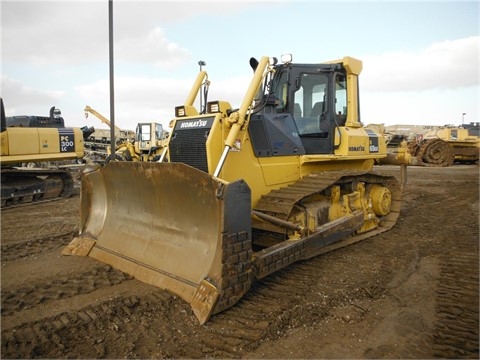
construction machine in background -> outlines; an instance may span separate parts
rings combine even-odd
[[[97,117],[101,122],[105,124],[110,128],[111,128],[111,122],[105,117],[97,111],[89,106],[87,105],[84,109],[85,118],[88,118],[89,114],[90,113]],[[115,125],[115,135],[121,138],[123,137],[128,138],[133,138],[133,131],[129,130],[123,130],[119,127]]]
[[[405,135],[401,134],[393,134],[385,131],[385,124],[369,124],[364,127],[374,130],[377,132],[382,134],[385,140],[387,149],[387,156],[375,160],[375,164],[380,165],[411,165],[413,160],[408,145],[408,139]]]
[[[480,141],[478,136],[470,135],[468,129],[457,127],[444,127],[417,134],[415,138],[409,143],[410,152],[415,156],[417,165],[428,166],[450,166],[456,163],[477,163],[479,158]]]
[[[461,127],[465,129],[467,129],[469,135],[471,136],[475,136],[480,137],[480,123],[478,122],[471,122],[468,124],[462,124]]]
[[[2,208],[23,203],[33,202],[70,196],[72,192],[74,183],[73,179],[67,168],[76,164],[67,165],[74,160],[82,160],[84,156],[84,137],[88,137],[93,129],[64,127],[63,118],[54,115],[53,106],[50,117],[24,116],[9,117],[8,127],[4,108],[3,99],[1,99],[1,204]]]
[[[21,127],[44,128],[64,128],[65,126],[64,118],[61,115],[61,110],[52,105],[49,112],[49,116],[24,115],[6,116],[5,119],[6,127]]]
[[[472,123],[470,127],[449,125],[442,126],[420,125],[394,125],[385,127],[386,138],[395,139],[403,138],[406,142],[413,159],[412,165],[435,167],[444,167],[451,166],[455,163],[477,163],[479,158],[480,141],[478,136],[474,132],[475,127]]]
[[[164,158],[167,148],[168,140],[170,133],[164,129],[162,124],[154,122],[152,123],[138,123],[136,128],[134,141],[123,141],[116,146],[116,157],[118,160],[131,161],[152,161],[156,162]],[[205,97],[208,95],[208,91],[209,83],[206,71],[200,71],[193,85],[191,90],[186,99],[182,108],[186,112],[194,111],[198,113],[193,104],[199,92],[202,91]]]
[[[362,127],[359,110],[358,77],[362,69],[362,61],[349,57],[324,63],[296,64],[286,56],[280,65],[275,58],[262,57],[259,61],[250,59],[254,74],[240,107],[235,109],[225,100],[206,101],[205,111],[198,112],[191,101],[176,108],[169,141],[159,162],[110,162],[100,169],[84,174],[82,179],[79,234],[62,252],[67,255],[87,255],[130,274],[147,283],[172,291],[190,303],[196,317],[202,325],[214,314],[233,306],[249,289],[253,282],[301,260],[310,258],[388,230],[395,225],[400,212],[402,183],[393,173],[383,174],[373,169],[375,160],[386,157],[387,149],[382,133]]]
[[[115,125],[115,135],[116,143],[115,150],[117,159],[127,161],[155,161],[159,159],[161,153],[167,142],[169,132],[164,130],[162,124],[153,122],[151,123],[138,123],[135,132],[131,130],[123,130]],[[110,130],[106,130],[98,129],[87,139],[86,144],[87,153],[103,162],[110,156],[111,149],[110,142]],[[86,118],[90,112],[111,128],[111,122],[97,111],[89,106],[86,106],[84,110]]]
[[[153,122],[154,123],[138,123],[135,132],[135,137],[133,142],[124,142],[116,147],[117,158],[128,161],[158,161],[167,144],[169,135],[168,131],[164,130],[162,124]]]
[[[104,163],[110,155],[111,131],[104,129],[97,129],[85,140],[85,151],[88,157],[93,161],[99,163]],[[118,147],[124,144],[133,142],[136,134],[131,130],[124,130],[115,125],[115,139]],[[101,122],[105,124],[111,129],[111,124],[108,119],[96,110],[87,105],[84,109],[85,118],[88,118],[89,114],[91,114],[98,118]]]

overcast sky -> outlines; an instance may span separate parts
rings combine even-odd
[[[465,123],[479,120],[480,9],[478,1],[256,1],[211,1],[135,1],[113,0],[115,67],[115,123],[125,129],[134,129],[137,123],[156,121],[167,125],[174,115],[174,107],[183,103],[199,71],[198,60],[205,60],[210,82],[209,100],[225,100],[238,107],[252,77],[249,57],[277,56],[291,52],[294,61],[302,63],[328,61],[346,56],[355,57],[363,61],[363,71],[360,77],[361,118],[363,123],[408,124],[461,124],[463,115]],[[60,108],[68,126],[90,126],[106,128],[94,115],[85,120],[83,109],[87,104],[109,118],[108,0],[76,1],[43,1],[1,0],[1,92],[8,115],[47,115],[51,106]]]

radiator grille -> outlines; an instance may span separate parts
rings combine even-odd
[[[206,141],[213,122],[213,118],[209,118],[203,126],[198,127],[190,126],[192,127],[184,126],[182,128],[182,123],[195,124],[190,120],[178,121],[172,134],[169,146],[170,160],[172,162],[182,162],[204,172],[208,172],[208,168],[206,148]]]

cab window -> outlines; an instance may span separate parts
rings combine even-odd
[[[298,79],[299,86],[294,95],[294,116],[300,135],[317,133],[321,132],[328,131],[328,127],[321,125],[322,122],[328,109],[327,92],[328,77],[323,74],[318,74],[302,73]]]
[[[335,112],[337,124],[341,126],[345,125],[347,114],[347,96],[346,79],[345,75],[341,74],[337,74],[335,78]]]

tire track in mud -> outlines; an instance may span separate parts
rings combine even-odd
[[[436,314],[437,318],[434,334],[434,353],[435,357],[452,358],[473,358],[478,359],[479,351],[479,277],[478,246],[469,246],[458,244],[461,249],[445,255],[442,263],[440,279],[437,294]]]
[[[307,328],[313,328],[325,318],[332,315],[334,309],[345,306],[358,307],[359,311],[364,311],[359,304],[366,300],[376,299],[387,291],[382,287],[375,283],[350,284],[337,288],[338,283],[323,283],[321,278],[332,270],[333,264],[338,254],[331,257],[327,254],[311,259],[297,263],[281,271],[256,282],[249,292],[233,307],[219,314],[213,316],[209,322],[204,326],[212,336],[201,336],[200,347],[210,356],[231,357],[237,357],[258,347],[261,343],[277,339],[285,335],[292,329],[300,327]],[[342,282],[340,274],[338,282]]]
[[[14,232],[8,230],[4,231],[2,230],[2,243],[10,245],[16,243],[21,243],[27,241],[34,241],[42,240],[49,237],[56,237],[60,234],[72,233],[78,229],[78,225],[73,223],[62,223],[62,218],[60,217],[49,219],[45,219],[41,226],[29,225],[25,225],[19,228],[12,229]],[[17,238],[18,234],[20,234],[22,238]]]
[[[94,268],[74,275],[60,275],[53,279],[48,278],[41,282],[36,282],[33,284],[26,284],[16,287],[10,287],[7,289],[2,289],[1,298],[1,313],[2,317],[42,304],[47,304],[53,301],[70,298],[78,295],[92,292],[103,287],[111,286],[122,282],[131,279],[129,275],[113,269],[107,265],[100,264]]]
[[[41,239],[30,240],[21,242],[9,243],[1,245],[1,262],[12,261],[31,256],[42,253],[47,251],[65,246],[77,235],[77,232],[73,231],[69,228],[70,232],[61,231],[62,235],[41,238]]]
[[[320,259],[311,259],[259,281],[236,306],[212,317],[206,325],[200,327],[188,304],[167,292],[152,287],[150,293],[144,296],[128,294],[87,306],[78,311],[65,312],[56,316],[10,328],[2,331],[2,354],[7,357],[30,358],[38,356],[54,358],[63,357],[159,357],[166,358],[239,357],[250,349],[256,348],[260,342],[278,338],[291,328],[299,325],[312,326],[328,315],[328,309],[350,302],[380,296],[383,290],[378,288],[360,288],[353,291],[348,290],[327,296],[315,287],[319,274]],[[29,293],[35,295],[32,306],[52,292],[54,296],[44,301],[54,301],[58,296],[58,290],[66,285],[65,294],[70,291],[72,296],[80,291],[94,291],[93,287],[82,288],[81,284],[100,280],[113,271],[100,266],[94,270],[81,274],[74,279],[59,279],[58,283],[51,286],[40,285]],[[18,300],[14,294],[22,292],[18,289],[11,289],[8,293],[7,311],[12,314],[22,309],[12,305]],[[142,343],[153,336],[158,343],[158,353],[142,353]],[[125,280],[112,273],[114,279],[100,285],[108,287],[112,282]],[[104,333],[104,338],[95,338],[88,334]],[[82,344],[83,353],[74,353],[79,344]],[[91,344],[85,354],[85,343]],[[118,341],[122,342],[122,349],[118,349]],[[308,307],[308,316],[304,315]],[[161,347],[164,342],[168,347]]]
[[[77,312],[65,312],[53,317],[22,325],[2,332],[2,356],[14,358],[31,358],[35,357],[50,358],[62,357],[75,358],[79,357],[100,358],[108,356],[105,346],[108,336],[120,337],[127,341],[125,334],[129,334],[130,339],[134,339],[139,336],[138,325],[135,321],[135,312],[131,310],[138,307],[140,301],[137,295],[130,296],[101,302],[94,306],[90,305]],[[169,299],[169,295],[162,296],[148,295],[143,302],[153,299],[158,303],[162,303]],[[73,344],[88,344],[91,351],[87,353],[76,353],[77,346]],[[105,338],[98,337],[99,332],[105,334]],[[116,345],[110,344],[114,349]]]
[[[145,294],[127,292],[115,297],[99,296],[98,301],[87,303],[79,309],[69,309],[53,316],[47,315],[22,324],[2,329],[1,353],[3,358],[106,358],[241,358],[248,351],[257,347],[260,343],[274,340],[301,326],[307,329],[315,329],[315,324],[332,315],[333,309],[348,306],[360,308],[363,302],[377,299],[384,294],[391,266],[390,251],[368,257],[366,262],[358,263],[354,253],[368,249],[361,242],[349,248],[358,250],[341,250],[296,264],[255,283],[250,290],[234,307],[214,316],[203,326],[199,326],[188,305],[177,297],[153,287]],[[454,244],[454,239],[432,250],[443,256],[438,290],[437,323],[434,332],[434,343],[435,356],[445,358],[478,357],[478,249],[474,252],[471,244]],[[435,206],[421,200],[434,200],[437,205],[460,199],[443,196],[412,196],[414,200],[407,210],[413,218]],[[360,274],[364,265],[381,280],[350,282],[342,279],[344,271],[352,271],[352,263]],[[65,245],[74,237],[70,234],[40,239],[41,245],[30,244],[37,253],[43,252],[51,240]],[[69,287],[62,278],[48,290],[44,301],[31,306],[53,306],[58,300],[49,291],[55,292],[63,286]],[[106,275],[100,269],[96,275],[88,271],[73,277],[84,285],[88,276],[95,281]],[[401,229],[407,234],[421,233],[418,237],[432,235],[427,226],[420,229]],[[7,250],[7,257],[15,259],[17,248],[3,245],[1,250]],[[108,293],[110,284],[104,284],[91,291]],[[42,292],[50,279],[42,279],[36,290]],[[21,314],[22,310],[13,308],[9,317]],[[332,273],[339,277],[325,284],[322,279],[332,279]],[[430,246],[435,246],[432,241],[420,253],[430,251]],[[462,201],[461,208],[468,208],[468,201]],[[20,288],[6,289],[11,295]],[[433,237],[444,237],[438,231]],[[74,301],[75,295],[64,299]],[[451,213],[457,213],[457,205]],[[462,216],[464,212],[458,211],[458,216]],[[445,225],[448,219],[441,219]]]
[[[420,205],[417,210],[423,209],[420,213],[425,218],[425,223],[429,222],[428,217],[435,213],[434,208],[450,204],[451,212],[441,214],[444,218],[439,219],[439,223],[446,225],[451,224],[437,233],[438,245],[437,244],[440,260],[440,273],[438,281],[435,311],[436,311],[436,321],[433,333],[433,356],[440,358],[473,358],[478,359],[479,353],[479,240],[478,216],[479,194],[470,192],[469,187],[478,188],[478,178],[470,183],[465,183],[460,187],[455,181],[443,182],[454,192],[445,192],[441,187],[436,187],[427,194],[415,194],[417,201]],[[464,223],[470,223],[472,232],[459,236],[455,232],[455,225],[451,222],[459,219]],[[426,201],[422,201],[424,197]]]
[[[79,311],[66,312],[54,317],[22,325],[2,332],[2,355],[9,357],[29,358],[38,356],[55,358],[62,357],[142,357],[173,358],[185,357],[194,358],[211,357],[240,358],[245,352],[256,348],[260,343],[277,339],[296,327],[312,327],[330,314],[334,308],[380,298],[386,291],[382,284],[366,283],[364,287],[350,286],[333,291],[337,284],[326,284],[322,287],[317,284],[326,272],[335,271],[327,255],[296,264],[255,283],[251,290],[234,307],[212,317],[206,325],[199,327],[187,303],[172,295],[155,288],[147,296],[127,295],[93,305],[89,305]],[[478,323],[478,295],[476,306],[471,297],[478,294],[478,264],[475,269],[475,253],[452,251],[448,256],[449,261],[444,263],[438,292],[439,302],[437,309],[439,319],[435,334],[436,343],[434,349],[437,357],[475,357],[478,353]],[[145,337],[154,338],[158,345],[156,353],[141,351]],[[87,276],[100,280],[104,275],[103,270],[92,274],[82,274],[78,277],[83,285]],[[85,342],[90,350],[76,353],[74,349]],[[335,263],[342,267],[342,256],[333,256]],[[466,266],[473,268],[469,276],[464,274]],[[105,334],[100,339],[89,334]],[[383,268],[379,267],[374,272],[382,272]],[[116,352],[119,341],[122,348]],[[151,351],[152,346],[144,346]],[[460,308],[463,315],[459,317]]]

